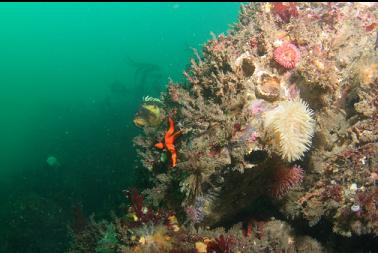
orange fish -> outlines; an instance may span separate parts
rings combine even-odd
[[[171,154],[172,167],[174,167],[176,166],[177,158],[176,150],[174,145],[175,139],[181,135],[182,134],[182,130],[178,131],[179,132],[174,133],[174,122],[170,117],[168,118],[169,122],[169,128],[166,133],[164,138],[164,142],[160,142],[154,145],[156,148],[160,149],[164,149],[164,148],[170,152]]]

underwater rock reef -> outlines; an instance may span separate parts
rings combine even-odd
[[[319,242],[304,233],[295,232],[296,223],[305,223],[307,232],[321,223],[330,226],[332,235],[344,237],[367,236],[373,238],[378,236],[378,141],[378,62],[377,39],[378,5],[374,3],[252,3],[241,7],[239,20],[226,35],[213,36],[203,48],[202,57],[197,53],[185,75],[188,80],[184,83],[169,82],[167,91],[158,99],[145,98],[134,122],[144,130],[134,141],[138,155],[154,186],[143,191],[146,201],[135,192],[130,195],[132,205],[123,218],[115,218],[113,222],[98,223],[93,220],[83,234],[78,235],[71,252],[293,252],[333,252]]]
[[[308,236],[302,236],[296,235],[291,227],[285,222],[273,219],[265,222],[261,221],[252,221],[244,228],[241,223],[235,225],[226,232],[223,228],[212,229],[192,226],[192,225],[183,226],[179,224],[174,213],[161,210],[155,210],[145,205],[143,197],[137,191],[133,190],[126,193],[131,202],[131,206],[127,209],[127,214],[122,217],[114,217],[113,222],[96,222],[93,218],[88,222],[82,225],[82,229],[73,231],[74,238],[71,248],[68,252],[98,252],[102,253],[115,252],[141,253],[148,252],[155,253],[160,252],[179,253],[234,252],[275,252],[279,250],[283,252],[322,252],[322,246],[315,240]]]

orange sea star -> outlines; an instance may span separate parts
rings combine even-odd
[[[174,167],[176,166],[177,158],[176,149],[174,145],[175,139],[181,135],[182,134],[182,130],[178,131],[179,132],[174,133],[174,122],[170,117],[168,118],[169,124],[169,128],[166,133],[164,138],[164,142],[160,142],[156,144],[155,143],[155,147],[159,149],[163,149],[166,148],[171,154],[172,167]]]

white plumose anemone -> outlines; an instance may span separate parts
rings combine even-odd
[[[281,155],[282,159],[286,160],[290,162],[300,159],[306,150],[310,149],[312,137],[314,133],[315,120],[313,118],[313,113],[306,103],[299,99],[292,101],[280,101],[277,107],[264,113],[264,128],[271,142],[272,147]]]

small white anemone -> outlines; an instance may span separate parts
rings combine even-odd
[[[351,207],[351,211],[356,212],[360,211],[360,209],[361,209],[359,204],[353,204]]]
[[[358,187],[356,183],[353,183],[351,184],[349,189],[354,193],[358,190]]]
[[[276,39],[273,43],[274,47],[278,47],[282,45],[283,43],[284,42],[280,39]]]

